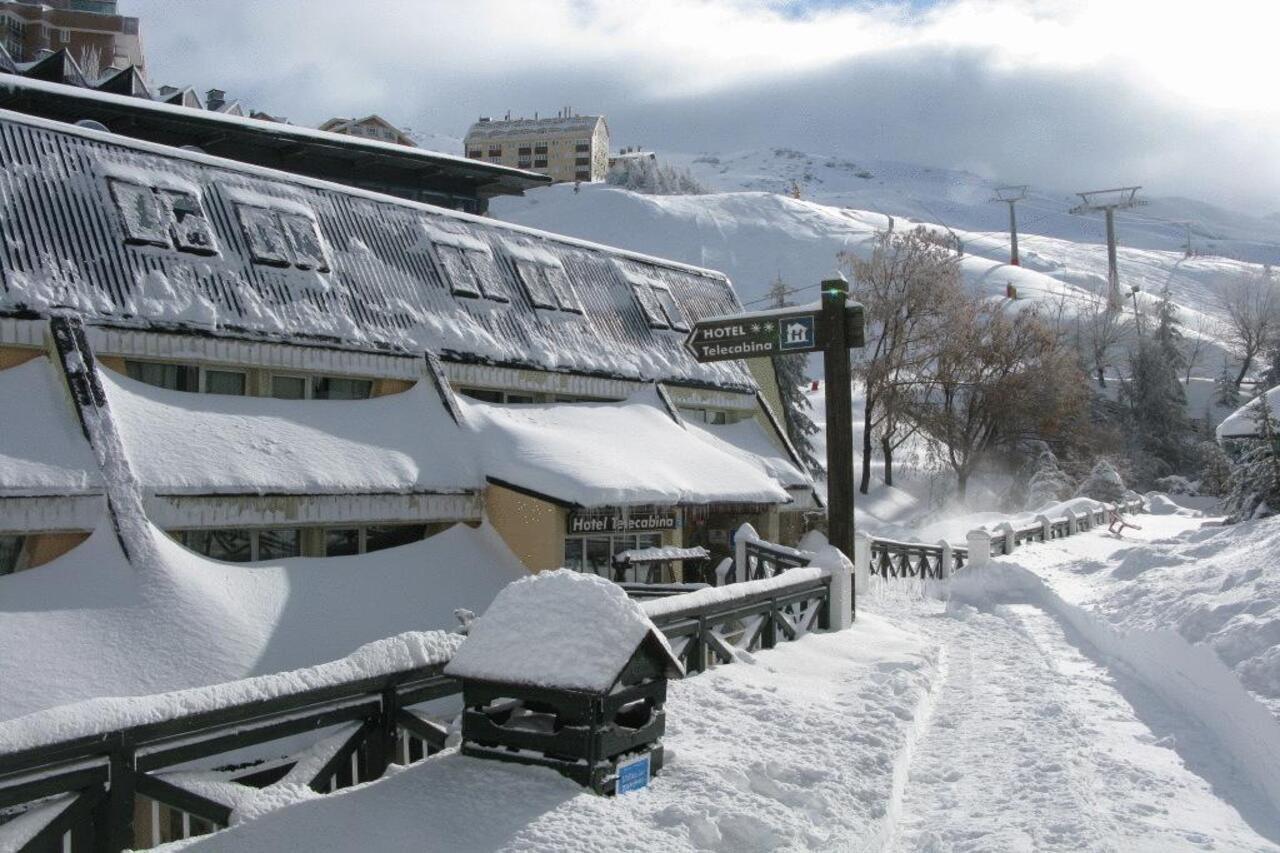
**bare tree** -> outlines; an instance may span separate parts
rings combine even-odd
[[[1103,299],[1096,299],[1082,307],[1077,316],[1081,352],[1100,387],[1106,387],[1106,371],[1114,365],[1114,355],[1118,345],[1124,338],[1126,330],[1121,313],[1113,309]]]
[[[853,297],[864,305],[867,341],[863,359],[855,370],[864,383],[864,421],[860,491],[865,495],[870,488],[873,442],[878,441],[885,466],[884,482],[892,486],[894,452],[918,430],[909,414],[909,401],[920,395],[930,379],[926,368],[935,356],[933,347],[948,304],[960,293],[960,280],[955,255],[926,229],[918,228],[908,232],[880,232],[870,257],[864,259],[845,254],[841,259],[851,271]]]
[[[1255,358],[1267,348],[1280,329],[1280,293],[1269,274],[1259,275],[1243,275],[1226,283],[1218,296],[1218,306],[1225,318],[1223,340],[1242,363],[1233,384],[1239,389],[1254,363]]]
[[[1199,362],[1211,331],[1212,325],[1208,317],[1201,312],[1196,312],[1194,328],[1191,329],[1190,346],[1185,353],[1186,361],[1184,384],[1189,386],[1192,371]]]
[[[952,304],[934,366],[934,386],[926,398],[916,401],[913,415],[933,440],[938,452],[956,475],[959,495],[964,498],[973,471],[994,450],[1034,440],[1057,443],[1068,426],[1079,422],[1087,401],[1083,377],[1071,351],[1056,345],[1051,329],[1033,311],[1011,312],[997,302],[967,297]]]

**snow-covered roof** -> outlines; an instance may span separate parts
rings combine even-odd
[[[494,139],[532,135],[577,132],[592,134],[600,123],[604,121],[604,117],[597,115],[575,115],[540,118],[525,118],[496,120],[488,119],[474,122],[466,134],[466,140]]]
[[[134,696],[178,690],[314,665],[346,656],[361,645],[404,632],[457,628],[456,608],[482,611],[502,587],[528,573],[492,527],[460,525],[418,542],[359,556],[303,557],[263,563],[222,563],[188,551],[149,523],[145,526],[155,558],[144,569],[127,562],[111,524],[104,520],[85,543],[38,569],[0,578],[0,720],[96,696]]]
[[[293,400],[171,391],[144,384],[103,369],[103,384],[134,472],[145,489],[160,494],[236,494],[397,492],[444,492],[480,489],[483,483],[467,438],[449,416],[435,390],[423,381],[402,393],[362,400]]]
[[[599,692],[608,691],[641,645],[650,640],[666,659],[670,671],[677,676],[683,672],[664,635],[658,631],[645,613],[619,586],[599,576],[562,569],[523,578],[500,591],[483,615],[472,622],[468,635],[445,669],[447,674],[462,678]]]
[[[1259,428],[1255,419],[1260,412],[1260,401],[1264,396],[1272,416],[1280,425],[1280,385],[1265,392],[1265,394],[1243,405],[1220,423],[1216,430],[1217,440],[1226,440],[1236,438],[1253,438],[1259,436]]]
[[[791,500],[784,489],[756,465],[680,426],[673,420],[654,391],[646,389],[621,402],[557,404],[499,405],[464,399],[460,401],[466,423],[481,441],[477,451],[486,476],[566,503],[583,506],[613,506],[699,504],[723,502],[784,503]]]
[[[775,480],[785,488],[812,487],[812,481],[791,459],[788,453],[771,440],[764,426],[755,417],[729,424],[710,424],[690,423],[688,428],[713,445],[751,464]]]
[[[0,495],[62,495],[101,491],[102,483],[99,466],[81,429],[69,396],[61,386],[61,380],[47,357],[42,356],[0,372],[0,399],[4,411],[0,418]]]
[[[0,175],[11,187],[0,201],[0,219],[7,223],[8,251],[0,254],[0,311],[75,309],[89,320],[120,326],[185,330],[410,353],[433,351],[447,359],[751,391],[757,386],[743,362],[697,363],[683,347],[681,333],[651,327],[616,263],[644,269],[668,288],[688,318],[728,313],[740,305],[727,280],[718,273],[387,196],[0,110]],[[447,232],[467,238],[460,254],[445,251],[428,233]],[[487,246],[490,252],[472,254],[472,245]]]

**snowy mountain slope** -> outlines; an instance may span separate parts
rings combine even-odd
[[[877,231],[889,227],[889,215],[798,199],[760,190],[728,192],[691,196],[643,195],[604,185],[583,185],[577,193],[568,184],[533,191],[524,197],[495,199],[491,211],[499,218],[721,270],[731,276],[743,301],[758,301],[778,274],[793,287],[811,287],[836,269],[840,252],[867,254]],[[1066,217],[1076,230],[1076,239],[1036,234],[1034,223],[1022,226],[1022,267],[1008,266],[1008,237],[1003,231],[952,230],[964,246],[962,271],[971,288],[994,297],[1004,297],[1006,285],[1014,285],[1020,299],[1049,300],[1054,310],[1061,299],[1066,310],[1089,304],[1105,289],[1107,267],[1105,245],[1081,241],[1091,228],[1101,235],[1101,220]],[[1195,375],[1214,376],[1222,365],[1222,351],[1212,327],[1223,282],[1262,271],[1260,266],[1220,257],[1185,257],[1181,250],[1162,248],[1133,248],[1123,225],[1119,255],[1122,288],[1139,287],[1139,300],[1148,307],[1167,284],[1176,302],[1186,310],[1182,322],[1191,330],[1202,328],[1209,347],[1202,355]],[[954,192],[965,197],[968,209],[980,211],[977,189]],[[802,302],[811,295],[807,290],[794,298]],[[895,229],[910,225],[895,217]],[[928,206],[936,211],[941,203],[933,198]]]
[[[786,194],[797,183],[804,198],[839,207],[851,207],[973,231],[1004,231],[1008,224],[1007,206],[991,202],[997,182],[966,172],[892,161],[863,160],[840,155],[823,155],[782,148],[707,155],[665,154],[667,161],[688,167],[702,183],[719,191],[761,190]],[[1280,261],[1280,220],[1275,215],[1259,217],[1228,210],[1192,199],[1158,196],[1158,187],[1149,187],[1140,194],[1151,202],[1138,210],[1119,213],[1118,226],[1123,242],[1135,247],[1181,252],[1186,240],[1185,222],[1191,222],[1192,244],[1197,250],[1264,263]],[[1077,217],[1066,212],[1080,201],[1074,191],[1093,187],[1033,188],[1018,208],[1020,223],[1031,232],[1078,242],[1102,243],[1105,238],[1099,217]]]

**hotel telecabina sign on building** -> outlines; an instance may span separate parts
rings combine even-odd
[[[624,517],[621,511],[611,515],[570,513],[567,517],[567,532],[571,534],[606,533],[622,533],[640,531],[675,530],[677,520],[675,511],[655,511],[628,515]]]

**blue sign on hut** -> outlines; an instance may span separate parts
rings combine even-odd
[[[472,623],[466,638],[445,670],[463,683],[462,751],[464,755],[549,767],[603,795],[617,792],[621,767],[628,779],[623,789],[634,789],[632,774],[638,758],[648,755],[648,778],[661,768],[667,678],[684,674],[665,637],[619,586],[601,577],[561,569],[521,579],[503,588],[483,615]]]

